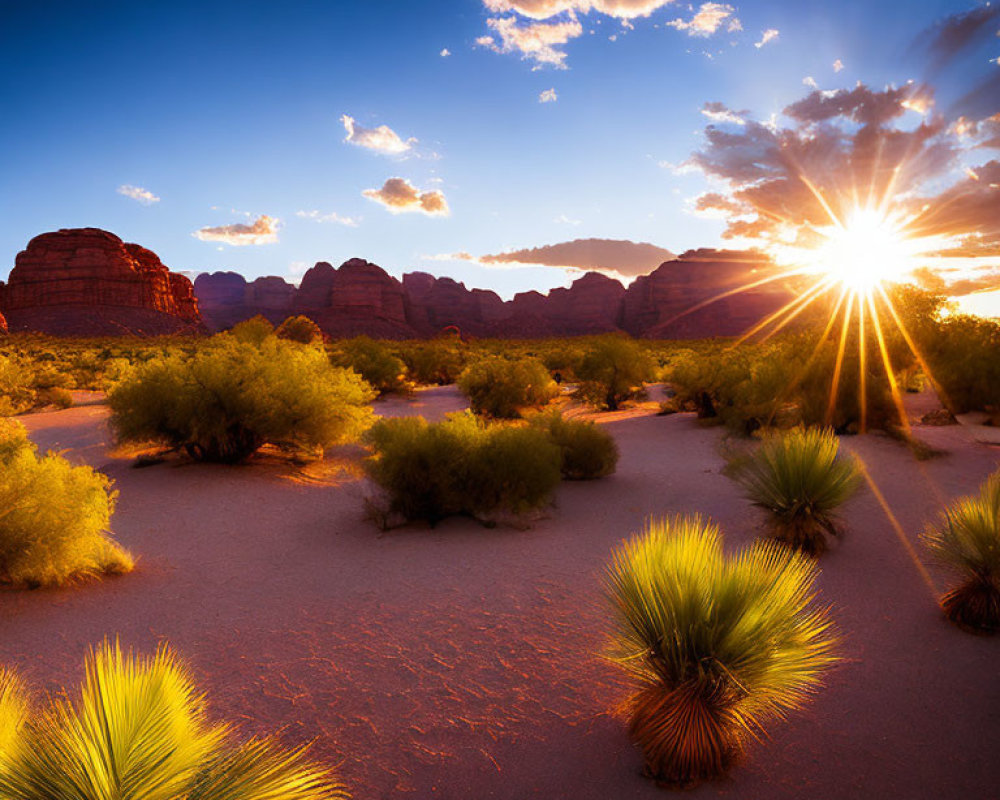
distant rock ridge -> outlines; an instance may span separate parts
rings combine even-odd
[[[196,332],[204,330],[192,284],[185,276],[169,271],[156,254],[140,245],[126,243],[112,233],[96,228],[65,229],[35,236],[17,256],[6,285],[0,281],[0,309],[10,331],[37,331],[58,335],[151,335]]]
[[[778,282],[732,292],[762,278],[775,269],[769,259],[759,252],[703,249],[687,252],[634,281],[629,287],[599,272],[587,272],[567,288],[555,288],[546,295],[536,291],[522,292],[506,303],[493,291],[470,289],[451,278],[411,271],[398,281],[377,265],[359,258],[349,259],[338,268],[321,261],[306,272],[298,288],[278,277],[259,278],[249,283],[236,272],[206,273],[198,276],[193,286],[204,318],[212,330],[221,330],[259,313],[276,324],[291,314],[305,314],[333,337],[363,335],[397,339],[432,336],[453,325],[467,335],[518,338],[569,336],[621,331],[649,338],[694,338],[737,335],[793,298],[792,290]]]

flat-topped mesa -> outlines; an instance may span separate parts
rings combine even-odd
[[[766,277],[776,269],[770,258],[761,252],[700,249],[686,252],[675,260],[666,262],[650,274],[636,279],[624,296],[620,320],[621,327],[630,334],[650,338],[696,338],[739,335],[793,298],[793,294],[781,281],[770,282],[735,292]]]
[[[0,301],[11,330],[32,330],[59,335],[106,335],[125,334],[148,335],[196,332],[203,328],[192,284],[185,276],[170,272],[155,253],[138,245],[126,243],[112,233],[94,228],[61,230],[36,236],[17,256]]]
[[[239,322],[261,314],[277,326],[291,314],[296,294],[295,286],[276,276],[262,277],[248,283],[240,273],[226,272],[203,273],[196,278],[194,288],[204,320],[212,330],[221,330],[231,327]]]

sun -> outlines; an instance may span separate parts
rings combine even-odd
[[[922,243],[907,237],[904,225],[897,219],[871,208],[854,208],[844,220],[816,230],[820,237],[819,243],[806,258],[810,270],[841,284],[845,289],[858,293],[868,294],[878,286],[898,280],[918,266],[916,258],[924,249]]]

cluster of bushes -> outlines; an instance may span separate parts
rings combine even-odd
[[[236,463],[245,460],[266,443],[300,453],[312,453],[356,438],[370,424],[373,390],[352,370],[331,366],[323,348],[280,339],[252,321],[205,342],[191,358],[174,355],[153,359],[134,369],[108,393],[113,425],[120,441],[150,442],[185,451],[196,460]]]
[[[129,572],[133,567],[133,560],[129,553],[115,542],[107,530],[117,497],[108,478],[86,466],[74,466],[57,454],[38,455],[24,428],[16,421],[0,418],[0,581],[22,587],[60,585],[86,577]]]
[[[496,512],[522,513],[547,504],[561,478],[585,479],[600,477],[614,471],[618,453],[613,439],[591,423],[575,422],[548,416],[538,418],[531,424],[489,423],[468,412],[453,414],[436,424],[417,417],[379,419],[368,434],[375,454],[365,462],[368,474],[384,493],[383,502],[374,509],[385,528],[393,517],[433,524],[451,515],[468,515],[478,519]]]
[[[358,337],[353,339],[338,342],[331,349],[331,359],[335,365],[354,370],[381,395],[393,393],[398,394],[406,394],[413,390],[413,383],[408,379],[406,364],[385,344],[367,337]]]
[[[236,741],[229,726],[209,722],[203,697],[197,692],[187,669],[168,648],[162,646],[152,658],[123,653],[119,645],[106,642],[86,658],[84,679],[74,699],[54,699],[41,709],[34,707],[22,681],[11,671],[0,669],[0,796],[22,800],[138,798],[162,800],[347,800],[348,794],[336,776],[308,760],[304,748],[284,749],[273,737]]]

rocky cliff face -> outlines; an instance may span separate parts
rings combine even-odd
[[[8,334],[8,327],[6,319],[2,313],[0,313],[0,334]],[[2,298],[0,298],[0,301],[2,301]]]
[[[728,295],[732,290],[763,278],[774,266],[762,255],[751,252],[698,250],[665,263],[649,275],[638,278],[628,289],[602,273],[588,272],[567,288],[557,288],[545,295],[535,291],[520,293],[507,303],[491,291],[472,289],[448,277],[438,278],[423,272],[407,273],[400,283],[374,264],[355,258],[336,268],[326,262],[319,262],[306,273],[298,290],[278,278],[260,278],[249,285],[235,272],[198,276],[195,287],[205,318],[217,330],[261,312],[276,324],[293,312],[305,314],[333,336],[367,335],[391,338],[430,337],[452,325],[473,336],[524,337],[573,336],[625,330],[633,335],[660,338],[689,338],[739,334],[792,298],[786,287],[770,284]]]
[[[196,331],[203,328],[191,282],[186,277],[169,271],[156,254],[138,245],[125,243],[114,234],[95,228],[61,230],[36,236],[17,257],[6,286],[0,285],[0,307],[11,330],[35,330],[58,335],[108,335],[121,334],[154,335]]]

